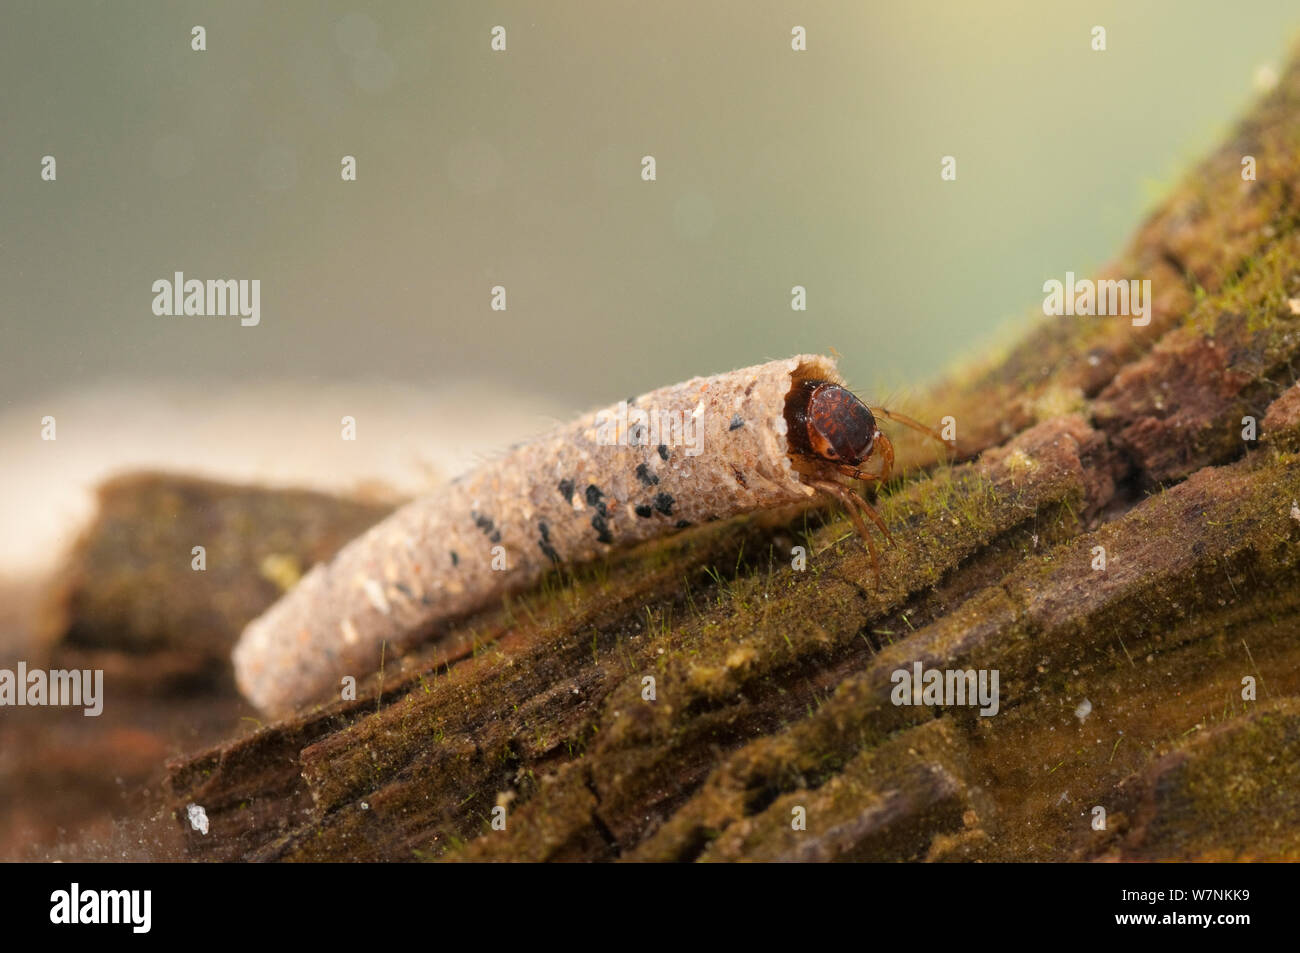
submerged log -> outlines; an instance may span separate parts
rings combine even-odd
[[[901,434],[898,455],[915,466],[877,499],[898,544],[882,553],[883,586],[874,589],[869,557],[839,516],[772,514],[699,528],[584,568],[553,573],[539,588],[465,621],[361,685],[356,699],[311,709],[169,765],[169,802],[192,857],[235,860],[1003,860],[1300,859],[1300,816],[1295,763],[1300,701],[1300,333],[1300,65],[1293,65],[1265,101],[1160,207],[1103,277],[1150,279],[1155,301],[1146,327],[1123,318],[1048,318],[1007,355],[935,387],[912,412],[926,419],[954,416],[964,448],[980,456],[954,465]],[[930,670],[998,673],[996,713],[968,704],[899,704],[899,674]],[[187,823],[188,804],[205,808],[207,834]],[[1255,156],[1258,180],[1242,181],[1242,155]],[[806,547],[807,569],[792,566],[792,546]]]
[[[252,712],[234,691],[228,654],[243,625],[291,583],[297,570],[332,555],[345,541],[389,513],[391,505],[306,492],[239,486],[175,475],[146,473],[121,475],[100,488],[98,514],[82,535],[38,612],[44,629],[36,646],[10,639],[17,655],[0,660],[0,669],[11,669],[20,659],[30,668],[103,671],[99,715],[86,718],[82,708],[4,707],[0,725],[0,859],[160,860],[176,858],[181,840],[169,822],[162,830],[153,820],[164,763],[169,757],[228,738]],[[0,637],[27,631],[0,618]],[[205,568],[196,570],[192,548],[204,546]]]
[[[60,667],[103,667],[142,691],[186,690],[215,682],[230,683],[229,653],[242,628],[315,563],[330,557],[341,545],[391,512],[391,504],[363,502],[310,491],[274,490],[161,473],[130,473],[108,481],[98,489],[98,515],[76,543],[46,604],[42,640]]]

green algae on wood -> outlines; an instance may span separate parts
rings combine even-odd
[[[218,839],[240,805],[264,802],[262,823],[236,830],[233,855],[250,859],[835,860],[1297,859],[1293,764],[1295,705],[1300,692],[1300,468],[1295,390],[1300,328],[1289,301],[1300,296],[1300,66],[1295,65],[1230,139],[1175,189],[1103,276],[1153,280],[1153,322],[1061,318],[1040,322],[1020,344],[919,399],[928,416],[954,415],[967,459],[945,467],[921,445],[898,448],[911,467],[876,499],[898,545],[883,551],[884,586],[873,588],[867,555],[836,514],[770,514],[700,529],[575,573],[551,576],[537,590],[443,632],[462,650],[424,649],[401,658],[390,681],[366,684],[356,704],[339,702],[173,765],[172,803],[206,790],[223,808],[209,813]],[[893,705],[891,674],[918,661],[929,667],[1000,671],[999,714]],[[1259,442],[1241,439],[1244,415],[1265,422]],[[1241,182],[1239,157],[1256,155],[1259,181]],[[791,547],[806,549],[806,570],[792,567]],[[793,809],[804,809],[805,828],[791,827]],[[277,774],[258,759],[283,759]]]

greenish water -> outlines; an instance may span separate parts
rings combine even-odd
[[[377,378],[420,383],[467,375],[589,406],[657,385],[800,351],[838,349],[851,381],[864,393],[900,393],[1021,326],[1047,278],[1091,271],[1116,251],[1164,187],[1217,140],[1253,98],[1256,69],[1281,65],[1300,16],[1295,2],[1166,2],[496,3],[6,3],[0,35],[0,285],[4,291],[0,401],[9,404],[96,381]],[[192,277],[260,279],[261,324],[242,328],[236,318],[154,316],[151,284],[179,270]],[[358,181],[340,181],[342,155],[358,157]],[[489,30],[507,26],[507,52],[491,52]],[[940,181],[941,156],[957,157],[957,181]],[[207,51],[190,50],[191,25],[206,26]],[[789,49],[793,24],[807,28],[807,52]],[[1107,27],[1107,51],[1089,49],[1092,25]],[[40,180],[43,155],[57,157],[57,182]],[[808,311],[790,310],[792,286],[807,288]],[[656,156],[657,181],[641,181],[642,155]],[[507,288],[507,311],[489,309],[494,285]],[[490,385],[467,397],[490,402]]]

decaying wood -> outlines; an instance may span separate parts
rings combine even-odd
[[[1295,753],[1300,732],[1300,298],[1300,67],[1294,66],[1226,143],[1174,192],[1102,277],[1151,279],[1155,302],[1149,327],[1114,318],[1043,319],[1011,353],[936,387],[913,412],[924,419],[955,416],[963,446],[983,453],[956,466],[940,465],[927,445],[900,437],[899,457],[918,465],[877,500],[898,544],[882,552],[883,587],[873,589],[868,556],[842,519],[784,512],[709,526],[575,572],[562,572],[391,663],[351,700],[308,710],[170,764],[169,802],[191,857],[207,859],[716,860],[1300,859],[1300,800]],[[920,661],[926,668],[998,670],[999,712],[894,705],[891,673]],[[203,805],[211,824],[205,836],[184,820],[186,804]],[[1241,180],[1241,156],[1255,156],[1258,181]],[[807,548],[807,570],[791,567],[792,546]],[[1256,420],[1259,440],[1243,440],[1246,417]],[[504,808],[505,830],[492,826],[495,807]]]
[[[46,637],[60,665],[120,668],[124,678],[133,673],[140,689],[231,681],[229,655],[241,629],[310,567],[334,554],[340,546],[390,513],[391,504],[354,501],[309,491],[279,491],[159,473],[125,474],[99,487],[97,519],[77,543],[59,575],[45,614]]]
[[[182,845],[172,823],[159,824],[158,794],[166,760],[232,736],[252,713],[236,694],[228,654],[243,625],[279,595],[297,571],[333,554],[343,543],[390,512],[391,504],[343,499],[319,493],[236,486],[184,476],[144,473],[119,476],[100,487],[98,514],[74,547],[43,600],[43,629],[33,644],[27,627],[0,617],[0,642],[16,654],[0,663],[9,669],[21,658],[34,668],[103,670],[103,712],[88,719],[80,709],[6,707],[0,720],[0,859],[159,860],[179,857]],[[192,549],[199,544],[206,550],[206,568],[196,570]]]

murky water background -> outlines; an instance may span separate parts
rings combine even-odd
[[[691,3],[546,5],[410,4],[361,10],[355,3],[199,6],[7,3],[0,38],[0,289],[0,575],[25,578],[51,567],[91,510],[90,489],[102,476],[138,465],[337,489],[378,481],[412,493],[561,418],[667,382],[802,351],[836,348],[858,389],[903,404],[925,379],[1022,329],[1046,278],[1101,265],[1190,159],[1215,144],[1280,62],[1300,19],[1294,2],[998,3]],[[179,270],[192,277],[261,279],[261,324],[244,329],[235,318],[154,316],[150,284]],[[489,29],[507,26],[508,52],[489,51]],[[958,181],[940,181],[940,156],[957,156]],[[340,181],[342,155],[358,157],[358,182]],[[358,442],[339,440],[341,416],[358,418]],[[808,52],[790,51],[791,25],[807,27]],[[1108,28],[1107,52],[1088,48],[1093,24]],[[790,311],[791,286],[807,287],[808,311]],[[189,50],[193,24],[207,27],[207,52]],[[39,440],[42,416],[56,416],[58,441]],[[640,180],[642,155],[657,157],[657,182]],[[39,179],[44,154],[57,157],[57,182]],[[507,311],[488,308],[494,285],[507,287]]]

